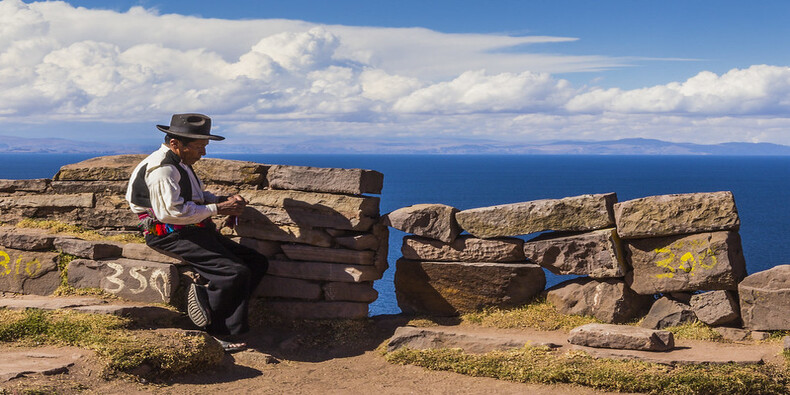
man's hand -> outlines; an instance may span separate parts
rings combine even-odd
[[[240,195],[234,195],[229,197],[226,201],[217,204],[218,214],[223,215],[241,215],[248,202]]]

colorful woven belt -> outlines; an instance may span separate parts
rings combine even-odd
[[[138,226],[145,236],[146,235],[151,234],[159,236],[163,236],[182,229],[192,227],[198,227],[203,228],[212,226],[214,224],[209,217],[199,223],[183,225],[167,224],[156,220],[153,210],[149,208],[143,213],[138,214],[138,218],[140,219]]]

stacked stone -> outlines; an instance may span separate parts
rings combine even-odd
[[[378,298],[372,282],[380,278],[387,267],[388,228],[379,221],[379,198],[365,194],[380,194],[384,176],[376,171],[357,169],[340,169],[269,165],[240,161],[213,159],[201,159],[193,167],[210,192],[220,195],[239,193],[251,202],[235,229],[223,228],[223,233],[267,256],[270,261],[269,272],[258,291],[271,310],[282,315],[304,318],[362,318],[368,315],[368,304]],[[127,183],[133,169],[145,155],[120,155],[95,158],[62,167],[53,180],[0,180],[0,212],[5,223],[14,223],[24,218],[52,219],[105,232],[137,232],[138,219],[130,211],[124,197]],[[95,286],[112,291],[113,277],[122,271],[137,279],[143,269],[137,269],[129,262],[102,261],[79,262],[74,272],[76,286]],[[142,246],[128,245],[121,252],[145,261],[157,261],[169,266],[165,273],[172,274],[171,266],[180,261]],[[180,271],[183,285],[197,277],[184,265],[176,269],[176,282]],[[180,291],[175,285],[163,301],[167,302]],[[221,227],[225,221],[218,217],[217,224]]]
[[[614,228],[613,206],[617,200],[615,193],[609,193],[540,200],[468,210],[458,213],[457,217],[462,227],[472,234],[481,237],[495,237],[505,235],[520,235],[548,231],[525,242],[523,248],[525,258],[556,274],[585,276],[559,284],[547,291],[547,298],[563,313],[595,316],[603,321],[613,323],[626,321],[643,311],[650,302],[649,298],[641,297],[629,289],[623,279],[627,270],[620,240]]]
[[[735,322],[739,317],[735,293],[739,283],[746,275],[745,262],[738,232],[740,221],[732,192],[722,192],[680,194],[652,196],[619,203],[614,206],[618,234],[624,241],[627,258],[632,268],[626,277],[629,287],[641,295],[663,294],[665,296],[655,303],[643,322],[643,326],[659,329],[698,319],[712,325],[723,325]]]
[[[50,295],[61,285],[66,273],[68,285],[78,288],[98,288],[128,300],[152,303],[170,303],[179,284],[179,274],[170,257],[158,258],[159,254],[141,244],[131,244],[123,245],[111,242],[83,240],[75,237],[55,235],[42,230],[1,226],[0,231],[0,291],[27,294]],[[168,263],[157,262],[168,258]]]
[[[457,219],[461,213],[455,208],[440,204],[421,204],[396,210],[386,215],[390,226],[414,235],[405,236],[402,248],[403,257],[396,262],[395,287],[398,304],[402,311],[408,314],[422,314],[443,316],[476,311],[488,307],[510,307],[525,304],[545,288],[545,275],[540,267],[527,261],[524,256],[522,240],[501,235],[484,238],[474,235],[460,235],[461,231]]]

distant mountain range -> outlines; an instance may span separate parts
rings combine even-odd
[[[488,140],[459,140],[453,141],[425,138],[414,141],[383,139],[349,139],[328,137],[287,143],[233,144],[230,140],[212,147],[211,154],[229,153],[288,154],[495,154],[574,155],[736,155],[749,156],[790,155],[790,146],[767,143],[749,143],[735,142],[709,145],[688,143],[676,143],[652,139],[634,138],[605,141],[556,141],[522,144]],[[0,136],[0,152],[29,153],[86,153],[107,155],[126,153],[146,153],[156,149],[155,145],[88,142],[60,139],[27,138]]]

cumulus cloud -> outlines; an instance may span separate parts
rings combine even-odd
[[[18,124],[56,120],[87,121],[112,119],[160,122],[176,111],[201,111],[215,116],[226,132],[240,136],[285,135],[313,135],[376,136],[441,134],[450,137],[484,136],[503,139],[518,138],[536,140],[568,138],[600,139],[637,136],[677,139],[680,134],[669,134],[668,128],[714,142],[731,140],[781,141],[790,103],[790,67],[760,65],[719,74],[704,71],[685,81],[632,90],[575,87],[555,74],[612,68],[622,65],[624,60],[602,56],[574,56],[505,50],[575,40],[566,37],[447,34],[420,28],[384,28],[318,25],[290,20],[225,20],[161,14],[139,7],[122,12],[76,8],[62,2],[36,2],[27,4],[19,0],[0,0],[0,120]]]

